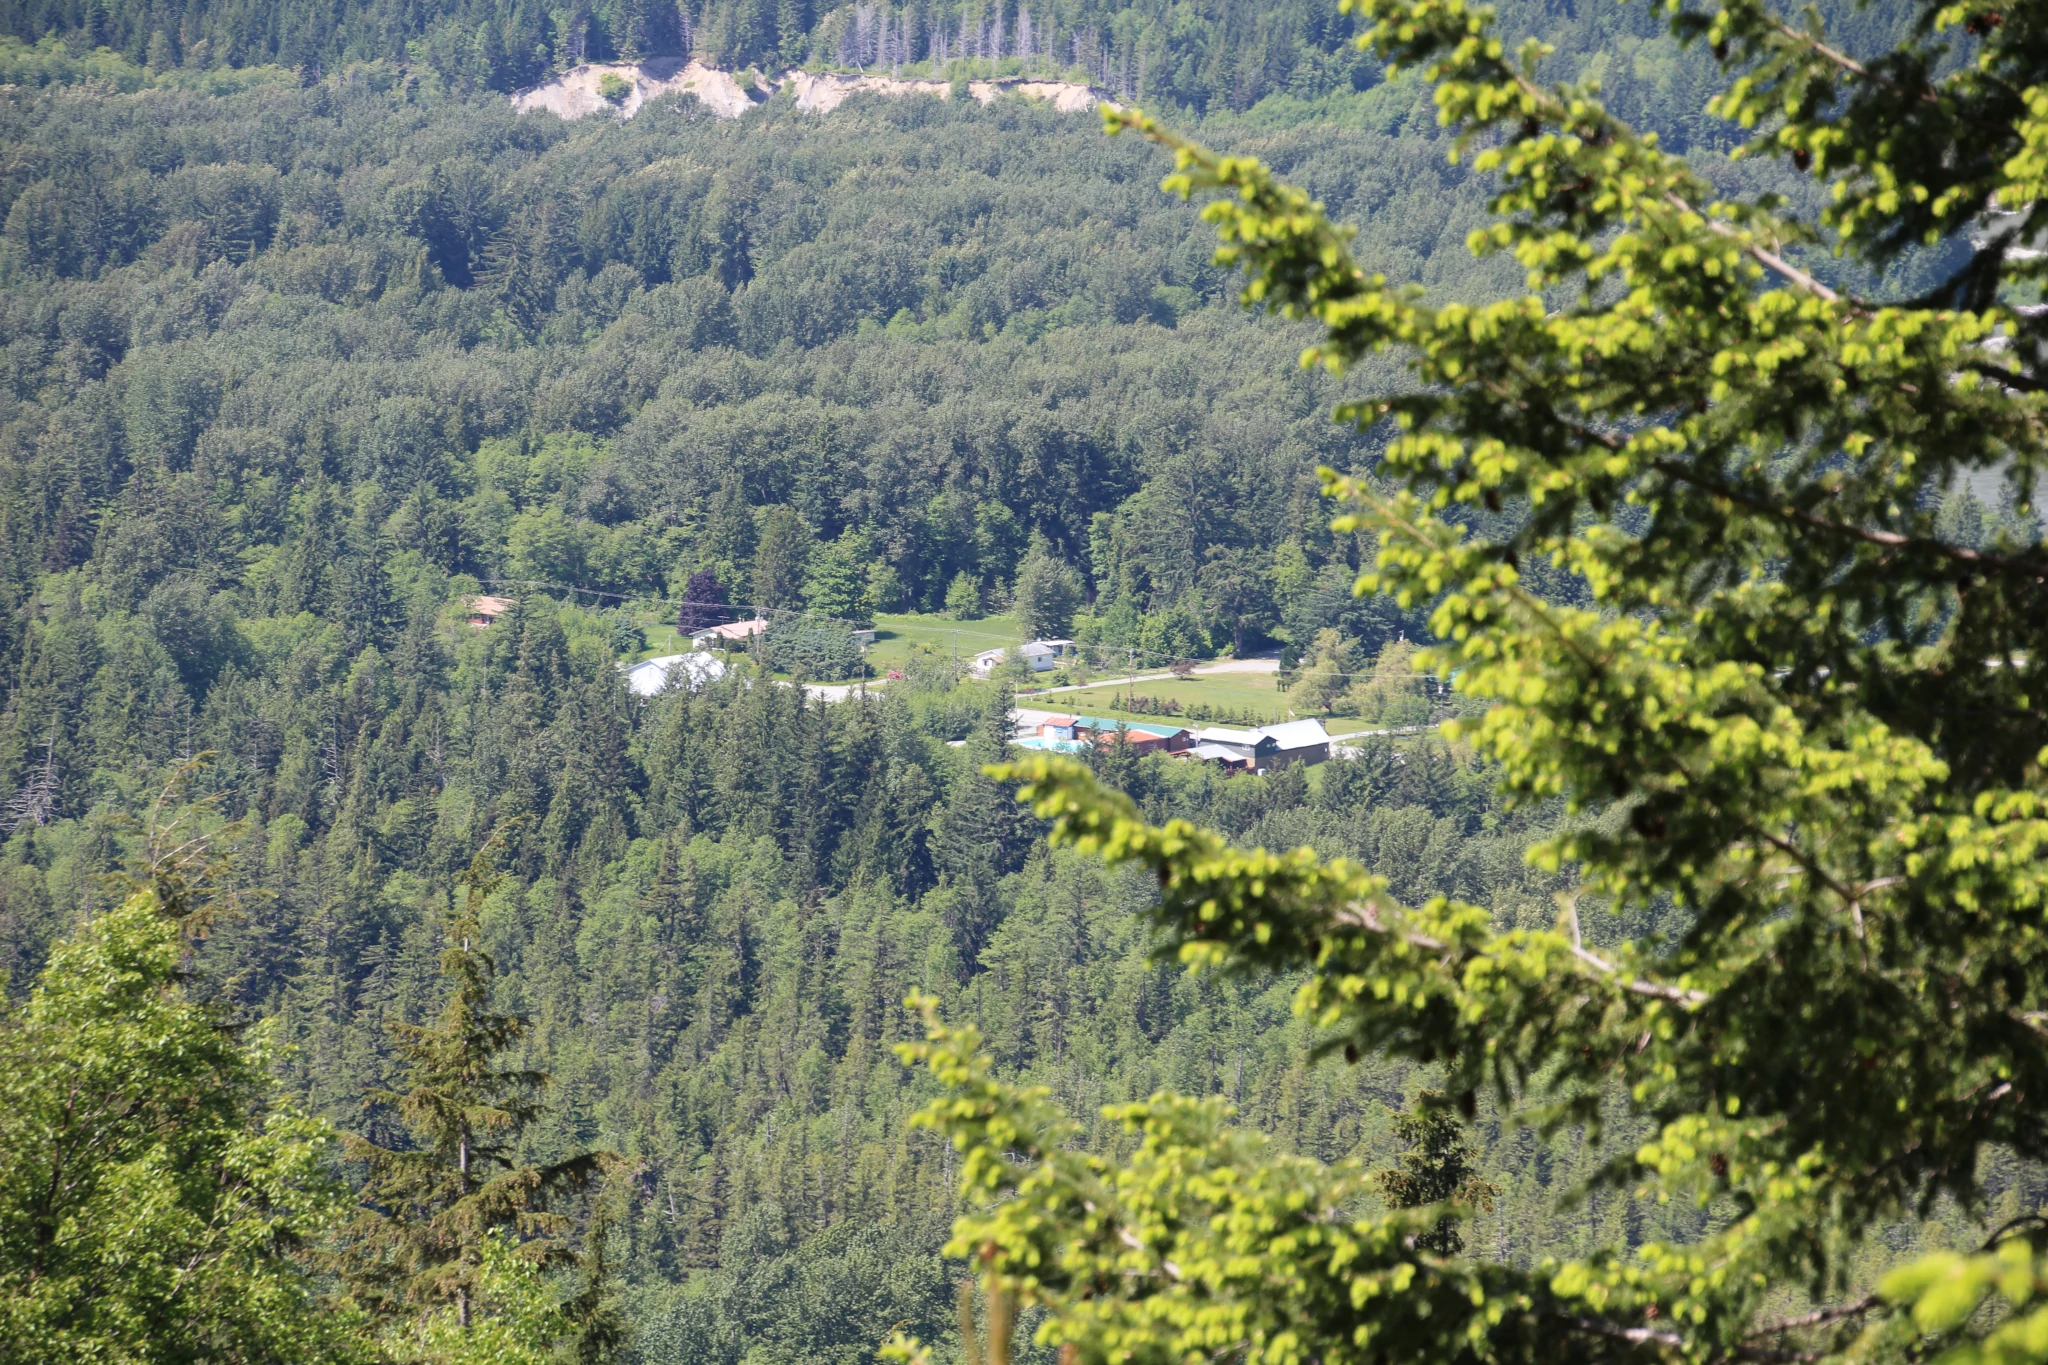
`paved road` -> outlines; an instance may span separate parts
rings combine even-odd
[[[1333,735],[1331,741],[1331,752],[1333,757],[1351,758],[1360,756],[1363,751],[1350,741],[1376,736],[1429,733],[1439,729],[1438,723],[1429,725],[1356,731],[1340,735]]]
[[[1431,725],[1355,731],[1331,736],[1331,752],[1333,758],[1353,758],[1362,754],[1356,742],[1370,737],[1428,733],[1440,727]],[[1019,706],[1010,713],[1016,731],[1033,731],[1054,716],[1068,713]],[[832,685],[805,684],[805,691],[815,699],[827,702],[839,702],[858,691],[860,684]],[[1225,661],[1240,664],[1236,669],[1219,667],[1209,671],[1253,671],[1249,666],[1265,662],[1259,660]],[[1203,728],[1199,723],[1190,722],[1188,728],[1195,729]],[[1049,691],[1066,691],[1075,689],[1049,689]]]
[[[1359,751],[1353,741],[1378,736],[1427,733],[1436,730],[1439,726],[1431,725],[1365,730],[1331,735],[1331,747],[1333,755],[1344,757],[1355,757]],[[1016,708],[1011,714],[1015,727],[1021,731],[1034,730],[1053,716],[1065,713],[1029,708]],[[1189,722],[1186,728],[1195,729],[1205,728],[1201,723]],[[1171,723],[1171,717],[1151,723]],[[1246,727],[1225,726],[1215,728],[1242,729]]]
[[[858,693],[864,685],[857,682],[853,683],[833,685],[804,684],[804,690],[811,699],[831,703],[840,702]]]
[[[1241,659],[1222,660],[1198,667],[1194,670],[1196,674],[1249,673],[1277,674],[1279,667],[1278,656],[1258,656]]]

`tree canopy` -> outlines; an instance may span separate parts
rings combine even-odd
[[[1609,965],[1681,940],[1695,912],[1667,895],[1585,891],[1585,862],[1523,860],[1539,840],[1627,837],[1636,801],[1500,789],[1501,756],[1427,727],[1491,701],[1402,670],[1443,602],[1425,577],[1407,604],[1351,588],[1398,539],[1371,521],[1333,531],[1316,467],[1358,476],[1377,499],[1394,423],[1331,424],[1329,407],[1397,382],[1402,351],[1348,354],[1343,373],[1289,367],[1318,321],[1242,315],[1195,208],[1153,191],[1170,153],[1037,102],[856,98],[826,115],[779,97],[726,121],[685,100],[647,101],[630,120],[518,113],[459,65],[489,46],[476,10],[349,3],[310,14],[279,4],[239,27],[234,7],[21,6],[37,46],[0,41],[0,960],[16,1010],[119,897],[103,878],[130,856],[159,774],[214,749],[195,785],[245,824],[242,875],[268,891],[179,949],[177,995],[225,1030],[272,1029],[282,1098],[395,1154],[435,1145],[369,1096],[458,1087],[408,1073],[449,1015],[448,914],[476,848],[505,826],[504,882],[475,904],[466,1019],[527,1019],[512,1049],[466,1048],[497,1112],[530,1099],[505,1072],[547,1072],[547,1105],[496,1139],[513,1172],[543,1171],[598,1147],[623,1154],[601,1197],[550,1199],[568,1241],[609,1258],[611,1292],[547,1322],[506,1319],[571,1287],[512,1265],[547,1249],[483,1235],[486,1210],[426,1256],[404,1333],[441,1350],[462,1309],[430,1302],[436,1277],[472,1283],[472,1337],[523,1351],[620,1311],[647,1362],[865,1365],[894,1323],[950,1350],[957,1268],[941,1258],[960,1154],[906,1123],[935,1087],[894,1060],[913,986],[978,1028],[1004,1082],[1049,1087],[1091,1151],[1120,1162],[1140,1141],[1101,1111],[1163,1090],[1225,1101],[1288,1160],[1356,1164],[1345,1209],[1410,1198],[1370,1178],[1401,1160],[1410,1095],[1440,1091],[1494,1204],[1404,1214],[1514,1268],[1698,1243],[1727,1207],[1640,1199],[1602,1165],[1657,1138],[1662,1119],[1594,1071],[1625,1044],[1601,1034],[1569,1075],[1600,1108],[1542,1135],[1425,1045],[1317,1061],[1317,1023],[1288,1009],[1315,949],[1239,974],[1184,975],[1152,953],[1153,872],[1060,847],[979,768],[1005,756],[1007,701],[955,665],[1062,618],[1088,655],[1157,671],[1224,651],[1280,654],[1281,673],[1135,684],[1119,716],[1265,724],[1283,707],[1399,734],[1350,738],[1345,761],[1245,776],[1109,742],[1090,758],[1151,826],[1210,826],[1240,845],[1348,856],[1383,881],[1382,904],[1484,906],[1487,934],[1544,934],[1578,887],[1578,948]],[[1234,158],[1257,157],[1359,228],[1348,248],[1394,284],[1418,281],[1482,340],[1525,273],[1513,253],[1468,254],[1492,175],[1446,162],[1429,86],[1329,31],[1323,75],[1187,65],[1209,112],[1174,117]],[[1501,33],[1542,32],[1565,79],[1590,81],[1733,201],[1776,192],[1789,216],[1818,214],[1828,188],[1788,158],[1725,159],[1740,127],[1700,115],[1714,44],[1681,45],[1647,9],[1547,1],[1504,7]],[[1443,520],[1515,555],[1516,584],[1547,612],[1603,611],[1587,576],[1529,551],[1530,504],[1508,486],[1440,508]],[[1965,233],[1882,260],[1789,240],[1768,250],[1841,297],[1931,295],[1972,250]],[[2042,1170],[1995,1143],[1978,1152],[1983,1209],[1942,1196],[1898,1237],[1964,1248],[2042,1199]],[[685,648],[668,630],[754,617],[757,594],[775,600],[770,633],[722,655],[728,673],[642,697],[623,667]],[[1983,556],[2026,529],[1989,467],[1916,494],[1946,544]],[[1150,102],[1214,34],[1184,8],[1116,15]],[[1902,6],[1826,7],[1830,48],[1867,67],[1912,25]],[[309,42],[288,68],[251,66],[299,19],[360,25],[403,20],[362,49]],[[1459,372],[1417,387],[1462,422],[1492,421]],[[1594,425],[1625,440],[1667,418],[1650,411]],[[1638,535],[1648,512],[1611,499],[1613,534]],[[863,657],[849,627],[873,620],[883,638]],[[1865,1240],[1854,1276],[1894,1256]],[[449,1162],[411,1171],[446,1194]]]
[[[187,945],[180,920],[148,889],[126,898],[56,949],[24,1007],[0,1026],[0,1360],[46,1362],[127,1359],[174,1362],[368,1359],[357,1342],[358,1320],[320,1308],[303,1254],[338,1225],[346,1195],[331,1171],[333,1129],[279,1101],[261,1046],[238,1039],[217,1012],[184,992],[179,965]]]

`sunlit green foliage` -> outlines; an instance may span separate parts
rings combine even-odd
[[[1388,350],[1407,360],[1415,385],[1339,409],[1343,421],[1393,429],[1376,476],[1324,475],[1379,550],[1359,589],[1430,607],[1437,643],[1420,660],[1492,707],[1462,730],[1495,761],[1508,800],[1608,812],[1536,846],[1531,857],[1574,878],[1554,928],[1503,932],[1494,913],[1452,897],[1405,903],[1356,864],[1240,850],[1190,824],[1151,822],[1072,762],[1039,758],[1003,769],[1061,841],[1157,877],[1155,917],[1186,963],[1235,975],[1305,970],[1296,1009],[1349,1057],[1387,1053],[1441,1066],[1446,1101],[1472,1114],[1482,1094],[1547,1136],[1583,1128],[1610,1141],[1605,1181],[1708,1215],[1693,1236],[1617,1244],[1563,1261],[1431,1255],[1421,1222],[1360,1212],[1355,1167],[1298,1161],[1228,1128],[1220,1105],[1164,1096],[1119,1114],[1143,1139],[1134,1161],[1081,1156],[1043,1095],[996,1082],[971,1034],[931,1022],[919,1055],[952,1091],[925,1114],[965,1152],[964,1188],[981,1208],[957,1224],[955,1248],[1054,1314],[1045,1332],[1091,1360],[1179,1359],[1218,1351],[1247,1361],[1789,1357],[1920,1353],[1957,1342],[1955,1359],[2037,1360],[2048,1354],[2038,1317],[1971,1316],[1993,1288],[2017,1310],[2035,1294],[2038,1218],[1986,1230],[1996,1251],[1880,1276],[1901,1234],[1944,1204],[1981,1212],[1986,1151],[2044,1158],[2043,809],[2044,551],[2034,505],[2044,463],[2038,311],[2015,308],[2040,274],[2039,89],[2048,84],[2048,15],[1967,4],[1919,9],[1920,28],[1893,51],[1853,57],[1750,0],[1673,13],[1674,31],[1711,49],[1730,86],[1713,107],[1834,190],[1825,212],[1719,193],[1701,172],[1603,110],[1592,85],[1542,85],[1538,43],[1510,61],[1487,13],[1452,0],[1361,0],[1380,56],[1424,71],[1461,152],[1500,187],[1474,251],[1513,259],[1528,275],[1525,298],[1434,305],[1364,263],[1318,204],[1250,158],[1214,155],[1133,112],[1108,117],[1176,149],[1179,193],[1226,192],[1206,207],[1254,304],[1317,322],[1323,335],[1303,358],[1338,370]],[[1952,245],[1931,288],[1861,294],[1815,278],[1790,251],[1831,231],[1845,252],[1880,267],[1990,214],[1979,241]],[[1942,495],[1969,478],[2001,483],[2014,510],[1980,541],[1949,540]],[[1583,935],[1595,909],[1665,917],[1659,931],[1596,952]],[[1581,584],[1578,598],[1531,588],[1544,566]]]
[[[378,1343],[394,1365],[541,1365],[559,1359],[553,1347],[571,1333],[572,1323],[536,1263],[520,1254],[511,1236],[496,1230],[480,1241],[475,1274],[470,1282],[474,1297],[459,1307],[450,1303],[388,1334]]]
[[[190,943],[153,893],[145,890],[104,912],[56,947],[23,1007],[0,1022],[0,1357],[21,1362],[342,1360],[366,1358],[359,1320],[317,1306],[304,1256],[343,1215],[346,1193],[332,1177],[334,1130],[284,1104],[267,1072],[267,1037],[241,1040],[217,1011],[190,997],[180,971]]]
[[[1080,577],[1071,631],[1139,666],[1278,647],[1299,675],[1324,630],[1355,673],[1427,639],[1430,604],[1351,595],[1379,534],[1331,531],[1314,468],[1371,472],[1389,433],[1331,425],[1327,408],[1396,374],[1391,356],[1332,375],[1289,368],[1307,328],[1237,315],[1194,210],[1152,192],[1164,155],[1024,100],[853,102],[823,117],[774,101],[731,123],[653,100],[629,121],[516,116],[484,87],[568,58],[505,34],[550,12],[418,9],[332,8],[344,29],[235,27],[237,11],[188,6],[176,27],[120,3],[27,14],[33,25],[105,25],[0,54],[0,349],[0,948],[17,998],[106,891],[163,769],[215,748],[205,785],[251,825],[250,877],[272,891],[189,947],[190,990],[238,1023],[275,1017],[274,1068],[306,1109],[395,1151],[419,1140],[364,1095],[407,1090],[403,1027],[431,1030],[450,1002],[439,963],[458,878],[490,831],[512,820],[503,884],[476,909],[494,975],[479,1013],[531,1021],[503,1068],[549,1072],[548,1102],[506,1154],[522,1170],[619,1150],[610,1249],[653,1360],[862,1362],[894,1323],[938,1341],[956,1312],[952,1269],[938,1257],[958,1163],[946,1146],[903,1128],[930,1090],[893,1061],[905,991],[924,987],[982,1028],[1003,1075],[1047,1083],[1103,1154],[1136,1142],[1098,1109],[1168,1089],[1227,1098],[1280,1152],[1384,1168],[1404,1145],[1392,1121],[1427,1076],[1412,1057],[1312,1066],[1313,1027],[1288,1012],[1296,974],[1184,977],[1150,957],[1148,876],[1059,849],[976,766],[1003,753],[991,689],[955,685],[951,639],[922,619],[906,677],[834,706],[740,679],[647,700],[625,692],[618,666],[713,582],[742,619],[758,592],[820,624],[956,606],[961,634],[1057,622]],[[1209,108],[1202,135],[1281,167],[1362,229],[1352,245],[1386,271],[1477,307],[1518,288],[1517,262],[1456,249],[1481,218],[1483,182],[1445,160],[1427,89],[1293,12],[1120,13],[1108,56],[1141,87]],[[1369,743],[1356,760],[1250,779],[1111,750],[1101,764],[1155,824],[1182,815],[1250,844],[1354,857],[1409,906],[1443,893],[1485,908],[1492,930],[1545,930],[1577,874],[1521,861],[1563,818],[1560,802],[1502,804],[1494,758],[1435,736]],[[1697,1235],[1707,1215],[1601,1188],[1559,1210],[1604,1157],[1576,1127],[1542,1151],[1481,1091],[1469,1132],[1498,1204],[1461,1227],[1469,1246],[1524,1260]],[[1640,9],[1553,5],[1508,13],[1678,147],[1726,147],[1731,128],[1700,116],[1712,56],[1678,49]],[[1431,682],[1329,679],[1328,705],[1388,719],[1444,710]],[[2011,520],[1982,479],[1934,510],[1941,535],[1980,550]],[[1596,955],[1685,920],[1660,901],[1592,914],[1582,944]],[[1999,1216],[2034,1206],[2035,1174],[1994,1148],[1982,1167]],[[1816,195],[1780,163],[1718,161],[1715,183]],[[1587,605],[1584,583],[1525,554],[1522,582],[1548,603]],[[1795,245],[1800,266],[1842,291],[1883,282],[1864,266]],[[1897,261],[1883,280],[1927,282],[1953,248]],[[468,624],[477,592],[518,599],[488,629]],[[1890,9],[1851,22],[1854,51],[1897,27]],[[586,56],[615,40],[621,7],[597,7]],[[1647,1139],[1649,1120],[1614,1113],[1606,1131]],[[562,1201],[581,1246],[593,1208]],[[1594,834],[1626,824],[1614,809],[1585,813]]]

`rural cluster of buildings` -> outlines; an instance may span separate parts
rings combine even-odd
[[[1051,714],[1019,711],[1015,741],[1021,748],[1073,753],[1104,744],[1123,743],[1140,753],[1155,752],[1247,772],[1269,772],[1295,764],[1320,764],[1331,757],[1331,737],[1318,719],[1302,719],[1250,729],[1219,727],[1192,728],[1080,715]],[[690,636],[693,652],[647,659],[624,668],[627,684],[635,694],[652,697],[672,687],[697,688],[723,677],[728,667],[714,651],[742,646],[769,627],[762,618],[711,626]],[[1013,650],[1035,672],[1050,671],[1079,652],[1072,640],[1035,640]],[[483,596],[470,599],[467,615],[469,625],[484,629],[513,606],[511,599]],[[972,671],[987,677],[1013,652],[999,648],[975,656]]]
[[[1016,742],[1022,748],[1075,753],[1103,743],[1127,743],[1140,752],[1159,752],[1194,761],[1211,762],[1236,771],[1267,772],[1298,763],[1315,765],[1330,758],[1331,737],[1318,719],[1302,719],[1251,729],[1212,727],[1197,729],[1075,715],[1021,713]]]
[[[757,636],[765,634],[770,625],[765,618],[756,618],[710,626],[694,633],[689,637],[693,652],[652,658],[636,663],[626,670],[628,685],[637,694],[651,697],[672,686],[696,688],[723,677],[727,666],[713,651],[743,649]],[[873,643],[874,630],[852,631],[857,644]]]
[[[1266,772],[1296,763],[1317,764],[1329,759],[1331,738],[1319,720],[1303,719],[1251,729],[1212,727],[1198,729],[1076,715],[1045,715],[1025,712],[1015,740],[1021,747],[1062,752],[1079,752],[1103,742],[1125,742],[1142,752],[1158,752],[1244,771]],[[987,678],[1013,656],[1037,674],[1052,671],[1080,654],[1079,646],[1071,639],[1034,640],[1020,646],[982,651],[971,660],[972,673]]]

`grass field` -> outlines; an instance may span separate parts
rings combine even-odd
[[[1270,674],[1222,674],[1185,680],[1139,681],[1136,686],[1138,696],[1223,708],[1235,712],[1251,711],[1260,719],[1255,723],[1271,723],[1287,718],[1285,702]],[[1244,723],[1217,720],[1197,722],[1183,716],[1143,714],[1119,708],[1116,703],[1127,691],[1123,683],[1104,683],[1080,690],[1054,692],[1048,695],[1019,695],[1019,705],[1039,709],[1165,724],[1199,725]]]
[[[1021,644],[1026,640],[1021,626],[1012,616],[998,615],[957,621],[937,614],[881,614],[876,617],[876,639],[865,655],[877,676],[885,676],[888,669],[902,668],[918,645],[928,645],[941,654],[950,657],[956,645],[962,665],[984,650]]]
[[[689,640],[678,633],[673,617],[642,616],[639,622],[647,643],[647,649],[635,658],[663,657],[689,652],[691,648]]]

